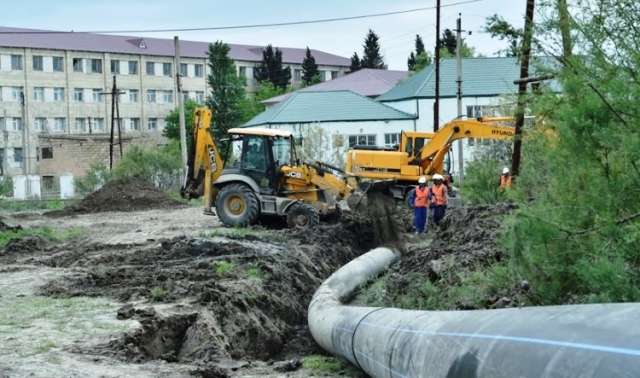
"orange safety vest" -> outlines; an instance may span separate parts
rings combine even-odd
[[[415,191],[415,195],[414,206],[420,208],[429,206],[428,205],[428,187],[425,186],[422,190],[420,187],[416,187]]]
[[[510,175],[501,175],[500,178],[500,188],[503,189],[511,187],[512,181],[512,176]]]
[[[433,195],[433,199],[432,199],[435,205],[446,205],[447,203],[447,190],[446,185],[442,184],[438,185],[434,185],[431,187],[431,191]]]

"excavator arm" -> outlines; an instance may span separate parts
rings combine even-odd
[[[220,155],[217,147],[210,132],[212,114],[211,110],[205,107],[198,107],[195,112],[192,143],[189,148],[187,172],[181,191],[182,198],[197,198],[203,195],[206,195],[205,201],[209,201],[209,205],[205,207],[210,208],[211,195],[210,197],[212,183],[219,178],[222,173],[224,163]]]

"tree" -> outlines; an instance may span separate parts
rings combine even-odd
[[[236,75],[236,68],[233,61],[228,55],[230,49],[229,46],[221,41],[209,45],[208,56],[208,60],[209,74],[207,78],[208,85],[210,89],[210,95],[207,99],[207,105],[212,111],[214,136],[220,146],[220,150],[224,160],[228,155],[229,149],[228,143],[221,143],[221,140],[226,138],[228,129],[239,126],[242,122],[242,113],[241,104],[245,97],[245,79]]]
[[[419,55],[426,52],[424,44],[422,39],[420,35],[416,34],[415,45],[415,51],[416,55]]]
[[[419,71],[432,64],[432,62],[433,58],[432,58],[431,54],[426,51],[416,56],[415,60],[414,71]]]
[[[163,136],[169,139],[179,140],[180,136],[179,129],[179,109],[176,108],[169,113],[165,118],[165,127],[163,131]],[[189,137],[193,131],[194,113],[199,104],[193,100],[189,99],[184,103],[185,113],[185,125],[187,138],[187,142],[190,143],[191,141]]]
[[[360,64],[362,69],[363,68],[386,69],[382,56],[380,52],[379,38],[373,30],[369,29],[367,36],[365,37],[364,46],[364,54]]]
[[[307,46],[305,57],[302,64],[302,81],[304,86],[311,85],[320,82],[318,66],[316,63],[315,59],[311,53],[310,49]]]
[[[254,77],[259,82],[269,81],[276,87],[284,89],[289,85],[291,78],[291,72],[289,67],[284,67],[282,63],[282,52],[277,48],[273,49],[272,45],[268,45],[263,51],[263,57],[262,61],[254,70]]]
[[[520,54],[520,42],[524,34],[523,30],[520,28],[516,28],[513,26],[502,17],[496,14],[487,18],[484,31],[490,33],[493,38],[497,38],[500,40],[506,40],[508,44],[508,48],[500,51],[499,54],[504,54],[509,57],[518,57]]]
[[[432,58],[429,52],[426,51],[424,44],[420,35],[416,35],[415,44],[415,52],[411,52],[407,62],[409,71],[413,71],[416,72],[421,70],[432,63]]]
[[[240,105],[242,112],[242,119],[243,123],[248,121],[266,109],[266,107],[261,101],[289,92],[293,89],[289,86],[284,90],[274,86],[270,81],[265,81],[260,83],[259,84],[257,90],[253,95],[249,95],[242,101]]]
[[[415,71],[416,59],[416,58],[413,51],[412,51],[407,61],[408,70],[411,71]]]
[[[351,58],[350,72],[355,72],[361,69],[361,60],[356,51]]]
[[[440,40],[440,48],[445,50],[454,57],[456,53],[457,40],[456,35],[449,29],[445,29]]]

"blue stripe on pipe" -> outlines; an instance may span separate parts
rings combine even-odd
[[[400,332],[437,336],[462,337],[484,339],[499,340],[538,344],[596,351],[610,353],[635,356],[640,356],[640,350],[591,344],[570,342],[535,338],[499,335],[483,334],[469,333],[447,332],[435,332],[383,326],[367,322],[362,322],[359,324],[376,328],[399,331]],[[342,329],[346,331],[348,329]]]

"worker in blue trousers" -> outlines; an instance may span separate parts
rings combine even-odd
[[[415,233],[418,234],[423,233],[427,231],[427,218],[429,203],[429,189],[427,186],[427,178],[423,176],[419,178],[417,187],[410,192],[407,199],[409,207],[414,208],[414,225]]]

